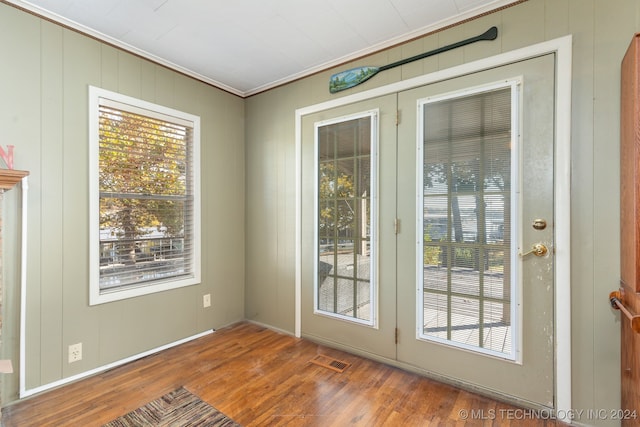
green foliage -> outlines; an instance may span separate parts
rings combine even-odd
[[[102,107],[100,119],[99,183],[100,195],[100,227],[119,230],[122,238],[133,239],[145,234],[153,227],[166,229],[165,235],[176,236],[183,232],[184,224],[187,161],[186,157],[187,129],[147,118],[142,119],[137,115]]]
[[[345,235],[345,232],[352,229],[354,224],[355,214],[354,210],[350,203],[355,197],[354,179],[353,175],[343,173],[337,171],[334,163],[320,163],[319,190],[319,199],[320,203],[319,214],[319,230],[321,235],[333,236],[336,231],[340,235]]]
[[[476,263],[475,254],[476,250],[472,248],[466,247],[455,247],[455,260],[454,265],[457,267],[470,268],[474,268]]]
[[[425,244],[423,248],[423,259],[424,265],[438,265],[440,261],[441,253],[442,251],[440,246],[433,246]],[[424,232],[424,242],[433,242],[430,234],[431,232],[432,225],[430,224],[425,227]]]
[[[505,251],[488,251],[488,267],[490,271],[502,273],[504,272],[505,258]]]

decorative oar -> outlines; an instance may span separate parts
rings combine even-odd
[[[351,88],[360,84],[369,79],[380,72],[418,60],[422,59],[451,50],[479,41],[496,39],[498,34],[497,27],[492,27],[483,34],[448,45],[405,59],[379,67],[369,66],[358,67],[334,74],[331,76],[329,88],[331,93],[334,93]]]

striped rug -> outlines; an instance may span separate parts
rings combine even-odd
[[[154,426],[177,427],[193,426],[206,427],[241,427],[237,423],[182,387],[145,405],[104,425],[103,427],[131,427]]]

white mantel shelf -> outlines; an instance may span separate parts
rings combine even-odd
[[[0,190],[9,190],[11,189],[26,176],[30,173],[27,171],[8,169],[0,169]]]

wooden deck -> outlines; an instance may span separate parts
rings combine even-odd
[[[6,427],[51,426],[99,426],[182,386],[244,426],[537,426],[565,425],[552,420],[533,418],[533,411],[522,409],[424,378],[395,368],[248,323],[240,323],[204,337],[63,387],[3,408],[3,422]],[[326,355],[352,364],[341,373],[309,362],[318,354]]]

